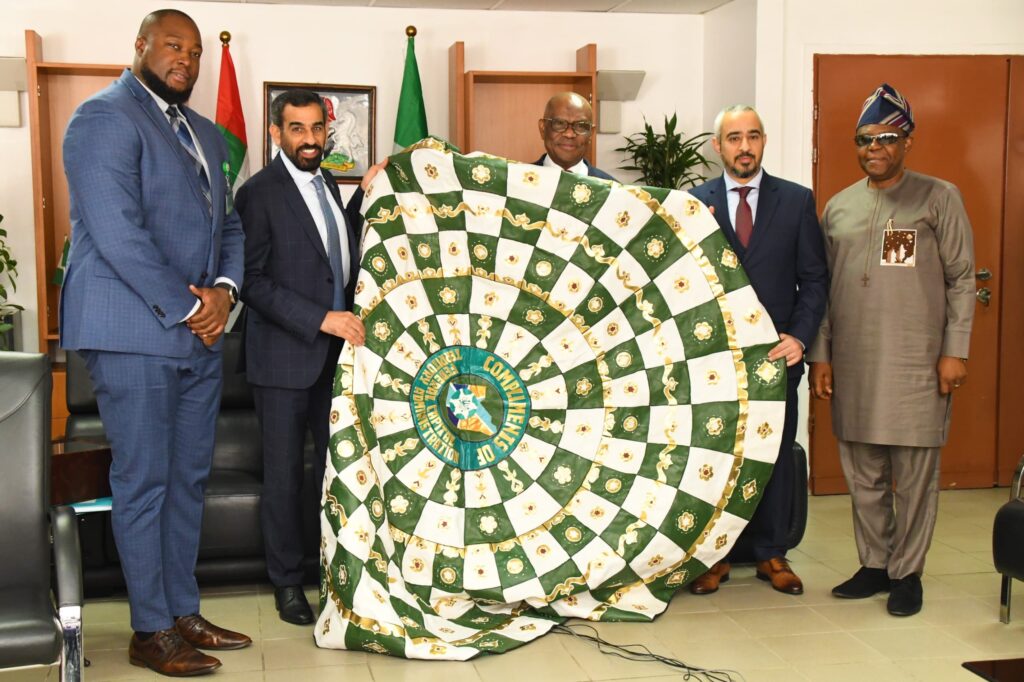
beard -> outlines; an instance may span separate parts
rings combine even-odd
[[[309,172],[315,172],[320,166],[321,161],[323,157],[323,148],[318,145],[304,145],[291,150],[284,150],[289,159],[295,166],[298,170]],[[310,158],[300,157],[300,153],[306,150],[313,150],[317,152],[317,156]]]
[[[171,105],[181,105],[188,101],[192,92],[194,86],[189,86],[186,90],[182,91],[175,90],[171,88],[154,72],[142,64],[140,76],[147,87],[159,97]]]
[[[733,177],[743,179],[749,178],[755,176],[760,170],[760,164],[752,157],[747,156],[737,158],[738,162],[741,158],[755,160],[754,164],[747,168],[743,168],[737,165],[730,165],[728,169]]]

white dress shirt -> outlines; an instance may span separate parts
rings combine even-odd
[[[545,153],[543,165],[547,167],[554,167],[582,176],[588,176],[589,174],[588,168],[584,160],[581,159],[578,163],[568,169],[564,169],[551,159],[550,155],[546,154]]]
[[[727,172],[723,174],[725,185],[730,219],[730,223],[735,229],[736,223],[736,215],[740,199],[739,192],[731,190],[734,188],[749,187],[753,189],[747,194],[747,202],[751,208],[752,220],[756,225],[756,219],[759,191],[759,187],[763,177],[763,168],[758,170],[758,173],[745,184],[741,184],[731,177]]]
[[[316,172],[303,171],[297,168],[284,152],[279,152],[283,162],[306,204],[315,223],[326,252],[329,252],[327,224],[314,184],[315,178],[320,176],[319,168]],[[346,287],[350,279],[351,273],[349,245],[347,232],[341,230],[347,224],[341,210],[329,189],[325,185],[324,190],[339,230],[339,240],[341,247],[341,259],[344,275],[343,283]]]

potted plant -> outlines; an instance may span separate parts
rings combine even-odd
[[[5,279],[12,293],[16,292],[17,261],[12,257],[10,249],[6,241],[7,234],[6,230],[0,228],[0,350],[13,350],[13,342],[14,318],[19,312],[24,310],[23,306],[8,302],[8,292],[4,283]],[[0,214],[0,224],[4,218]]]
[[[680,189],[693,186],[707,178],[699,172],[700,168],[710,168],[711,164],[699,150],[712,133],[705,132],[684,140],[682,132],[676,132],[677,117],[674,113],[671,118],[665,116],[664,133],[656,133],[645,118],[645,131],[625,137],[626,145],[615,150],[624,153],[632,164],[618,167],[624,170],[640,172],[638,183],[650,186],[671,189]]]

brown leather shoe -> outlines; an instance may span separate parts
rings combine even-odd
[[[757,562],[756,569],[758,579],[769,581],[774,589],[787,594],[798,595],[803,594],[803,588],[802,581],[792,570],[787,559],[780,557],[775,557],[765,561]]]
[[[184,640],[196,648],[202,649],[225,650],[240,649],[249,646],[252,642],[251,638],[243,634],[224,629],[214,625],[199,614],[176,618],[175,628]]]
[[[728,561],[723,560],[716,563],[705,573],[689,584],[689,589],[692,594],[701,595],[710,594],[716,592],[719,588],[720,583],[728,582],[731,565]]]
[[[149,639],[143,641],[133,634],[129,648],[129,660],[132,665],[148,668],[163,675],[172,676],[193,676],[211,673],[221,666],[221,661],[198,651],[181,637],[177,630],[172,628],[154,633]]]

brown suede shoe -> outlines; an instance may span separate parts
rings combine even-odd
[[[728,581],[731,567],[730,562],[722,560],[716,563],[705,573],[689,584],[689,589],[692,594],[703,595],[714,593],[719,589],[719,585]]]
[[[765,561],[760,561],[756,563],[757,578],[769,581],[774,589],[787,594],[798,595],[803,594],[803,588],[802,581],[792,570],[787,559],[780,557],[775,557]]]
[[[149,639],[143,641],[133,634],[129,648],[129,660],[132,665],[148,668],[163,675],[172,676],[193,676],[211,673],[221,666],[221,661],[198,651],[181,637],[174,628],[155,632]]]
[[[177,617],[175,627],[184,640],[196,648],[202,649],[225,650],[240,649],[249,646],[252,642],[251,638],[243,634],[224,629],[214,625],[200,615]]]

